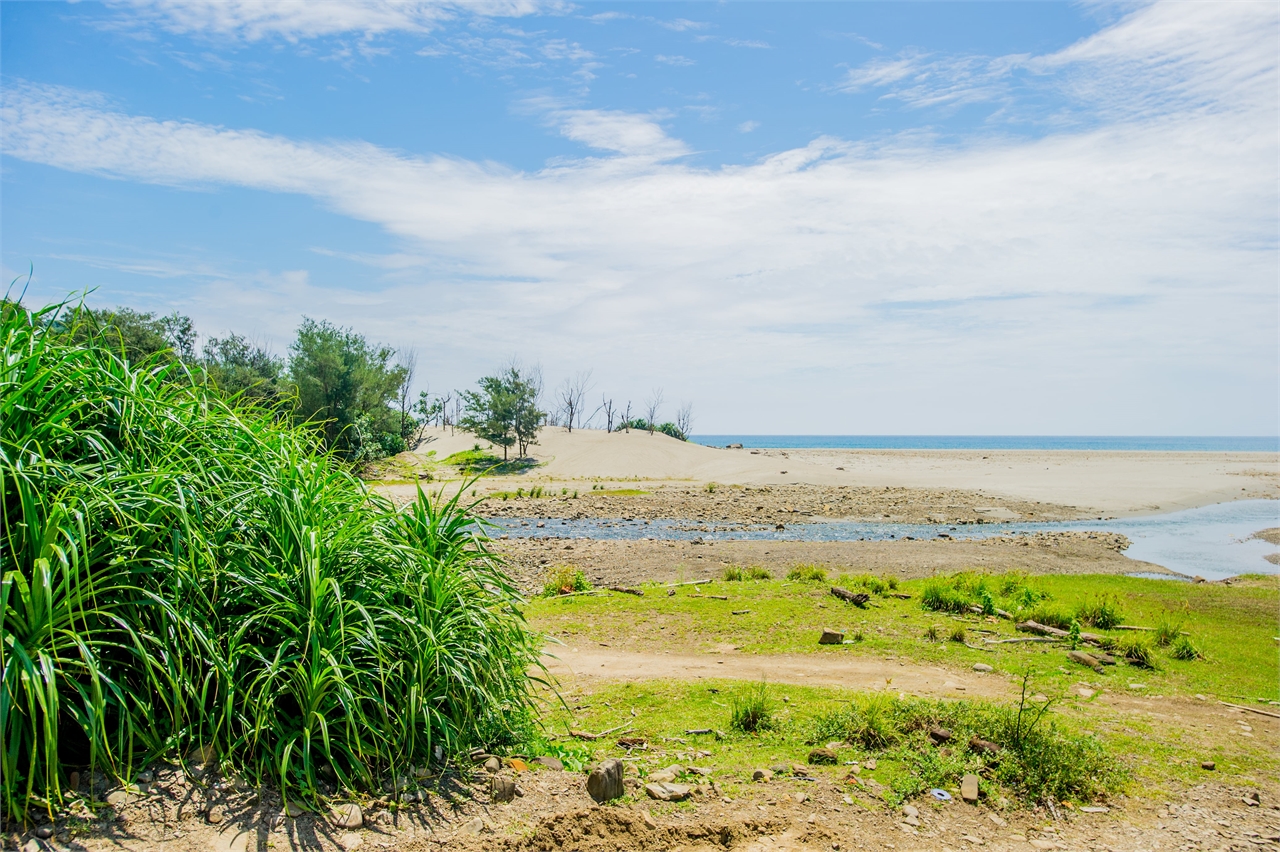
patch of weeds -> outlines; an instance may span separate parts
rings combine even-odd
[[[1181,620],[1172,618],[1167,613],[1160,617],[1152,634],[1155,644],[1161,647],[1169,647],[1181,636],[1183,625]]]
[[[966,611],[971,604],[964,594],[945,581],[931,580],[925,584],[921,592],[921,605],[923,609],[933,611],[958,613]]]
[[[743,581],[746,577],[746,571],[743,567],[730,565],[725,567],[722,574],[723,580],[733,582]]]
[[[840,577],[840,583],[850,587],[857,587],[865,590],[869,593],[878,596],[883,596],[892,590],[896,590],[898,583],[896,577],[881,577],[868,573],[855,576]]]
[[[762,682],[756,686],[749,687],[730,698],[730,729],[744,733],[752,734],[775,729],[776,723],[773,714],[773,705],[768,696],[766,683]]]
[[[1150,669],[1156,669],[1155,654],[1148,637],[1139,634],[1122,639],[1117,643],[1116,650],[1129,664]]]
[[[935,624],[931,624],[926,630],[925,637],[931,641],[938,642],[940,635],[940,630],[939,626]]]
[[[1082,624],[1101,629],[1111,630],[1123,622],[1123,614],[1118,597],[1112,594],[1103,594],[1089,599],[1076,607],[1075,618]]]
[[[966,628],[962,625],[957,625],[952,630],[949,636],[949,641],[957,643],[965,643],[967,638],[967,633]]]
[[[1171,645],[1169,653],[1172,658],[1183,661],[1191,661],[1203,658],[1203,654],[1192,641],[1190,637],[1184,636],[1178,636]]]
[[[1042,624],[1064,630],[1069,629],[1074,617],[1060,607],[1041,601],[1025,613],[1019,613],[1022,618]]]
[[[551,597],[579,592],[591,591],[592,586],[585,576],[581,569],[568,565],[560,565],[548,570],[543,588],[544,596]]]
[[[714,482],[709,482],[704,486],[706,493],[713,494],[717,490],[718,484]]]
[[[792,581],[825,582],[827,577],[825,569],[817,565],[807,564],[805,565],[796,565],[787,573],[787,579]]]

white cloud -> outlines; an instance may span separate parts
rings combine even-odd
[[[293,41],[350,33],[371,36],[392,31],[428,32],[442,22],[464,14],[486,17],[516,17],[542,12],[564,10],[566,4],[549,0],[115,0],[110,4],[119,14],[118,22],[128,26],[154,26],[177,34],[229,38],[252,41],[275,37]]]
[[[753,120],[748,120],[739,124],[737,128],[740,133],[749,133],[760,127],[760,122]]]
[[[783,431],[1269,432],[1276,416],[1276,251],[1277,154],[1273,7],[1254,7],[1255,24],[1209,27],[1197,6],[1140,11],[1069,50],[1025,61],[1039,75],[1067,67],[1077,99],[1136,105],[1133,119],[1105,121],[1033,140],[1001,139],[943,148],[918,135],[869,144],[827,138],[744,165],[705,169],[675,158],[689,150],[649,115],[530,104],[567,137],[619,155],[558,161],[534,172],[440,156],[414,157],[360,142],[307,142],[258,132],[126,115],[98,99],[56,88],[10,84],[3,95],[4,150],[15,158],[104,177],[178,186],[230,185],[307,195],[340,214],[377,224],[404,242],[403,256],[430,258],[431,276],[372,294],[275,282],[260,291],[222,283],[207,302],[225,313],[249,297],[291,324],[299,308],[353,322],[392,342],[428,334],[465,381],[516,345],[554,371],[591,366],[641,390],[663,375],[671,394],[700,399],[706,430],[744,424]],[[768,388],[769,413],[757,403]]]
[[[674,66],[690,66],[696,64],[695,60],[689,58],[681,55],[668,55],[658,54],[653,57],[657,62]]]

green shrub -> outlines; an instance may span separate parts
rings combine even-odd
[[[127,363],[103,340],[49,334],[77,321],[52,309],[32,313],[6,302],[0,306],[0,483],[5,515],[1,531],[4,711],[0,712],[0,791],[6,815],[59,805],[70,770],[126,778],[146,760],[177,757],[196,745],[211,747],[217,762],[255,782],[272,781],[290,798],[316,798],[338,787],[373,791],[410,765],[428,765],[444,754],[522,736],[530,708],[528,673],[540,650],[518,611],[520,599],[459,495],[450,500],[422,495],[403,511],[367,489],[350,470],[319,450],[316,432],[290,425],[272,409],[228,402],[172,362]]]
[[[752,566],[747,569],[748,578],[754,580],[767,580],[772,579],[772,574],[768,569],[761,566]]]
[[[767,694],[767,684],[762,682],[756,686],[746,688],[730,698],[730,728],[739,732],[751,734],[770,730],[775,727],[772,703]]]
[[[1148,637],[1141,635],[1133,635],[1117,641],[1116,650],[1126,661],[1135,666],[1152,669],[1157,668],[1155,661],[1155,655]]]
[[[968,598],[960,591],[947,582],[937,579],[926,582],[921,592],[921,605],[923,609],[933,611],[959,613],[967,611],[971,604]]]
[[[743,567],[730,565],[725,567],[723,571],[722,576],[725,581],[736,582],[746,580],[746,571]]]
[[[1060,629],[1069,630],[1074,617],[1060,607],[1041,601],[1028,611],[1020,614],[1024,619]]]
[[[543,588],[543,595],[549,597],[580,592],[590,591],[592,586],[581,569],[567,564],[550,568],[547,572]]]
[[[962,625],[956,625],[952,630],[949,636],[950,641],[957,643],[965,643],[967,638],[966,628]]]
[[[1195,645],[1189,637],[1180,635],[1175,639],[1170,648],[1170,656],[1177,660],[1190,661],[1203,658],[1203,654]]]
[[[928,627],[926,631],[926,638],[932,641],[938,641],[940,634],[940,629],[938,625],[934,624]]]
[[[810,564],[794,566],[787,574],[787,579],[793,581],[824,582],[826,579],[826,570],[819,566]]]
[[[1171,617],[1166,613],[1160,617],[1152,634],[1152,638],[1158,647],[1168,647],[1172,644],[1182,635],[1183,621]]]
[[[1082,624],[1101,629],[1113,629],[1123,622],[1123,615],[1118,598],[1114,595],[1101,595],[1079,605],[1076,610],[1075,617]]]

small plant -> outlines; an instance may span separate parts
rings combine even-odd
[[[705,491],[710,494],[714,494],[718,486],[716,482],[708,482],[705,486]]]
[[[734,730],[750,734],[771,730],[775,727],[771,702],[767,693],[767,684],[763,681],[754,687],[750,687],[730,698],[730,727]]]
[[[896,591],[899,587],[899,581],[897,577],[892,575],[890,575],[885,578],[885,583],[890,591]]]
[[[561,491],[561,495],[563,496],[567,495],[569,491],[567,487],[563,487]]]
[[[1073,620],[1072,616],[1059,607],[1051,605],[1042,601],[1027,612],[1023,613],[1024,617],[1028,620],[1065,630],[1069,629]]]
[[[1117,646],[1117,651],[1129,664],[1140,667],[1152,669],[1156,668],[1154,652],[1147,637],[1143,636],[1132,636],[1120,641]]]
[[[1072,650],[1077,650],[1081,641],[1081,635],[1080,624],[1078,620],[1072,619],[1069,630],[1067,640]]]
[[[925,635],[930,641],[938,641],[940,636],[940,630],[939,626],[935,624],[931,624],[927,629]]]
[[[1100,629],[1113,629],[1124,621],[1118,598],[1113,595],[1102,595],[1080,605],[1076,611],[1076,618],[1082,623]]]
[[[772,575],[769,570],[761,566],[754,566],[746,569],[749,579],[756,580],[767,580],[772,579]]]
[[[1173,642],[1170,648],[1170,656],[1177,660],[1186,661],[1191,661],[1203,658],[1203,654],[1195,645],[1189,637],[1180,635]]]
[[[574,566],[562,565],[551,568],[547,573],[543,589],[544,596],[551,597],[579,592],[590,591],[592,587],[582,571]]]
[[[978,592],[978,600],[984,615],[995,615],[996,611],[995,599],[987,587],[984,585],[979,587]]]
[[[921,594],[921,608],[932,611],[958,613],[966,611],[971,602],[958,590],[951,585],[941,580],[931,580],[925,584]]]
[[[861,630],[858,630],[853,633],[850,640],[856,643],[860,643],[864,641],[864,635]]]
[[[965,643],[967,638],[966,628],[962,625],[957,625],[952,630],[949,636],[950,641],[958,643]]]
[[[745,580],[745,571],[741,566],[726,566],[723,572],[723,580],[731,582],[738,582]]]
[[[579,491],[575,490],[572,493],[572,499],[577,499],[578,497],[578,492]]]
[[[1177,638],[1182,635],[1182,621],[1170,617],[1166,614],[1161,617],[1156,626],[1152,637],[1156,645],[1160,647],[1168,647],[1175,642]]]
[[[902,735],[894,719],[897,700],[891,692],[868,692],[857,696],[852,703],[849,712],[846,736],[847,741],[860,744],[868,748],[882,748],[896,741]]]
[[[517,488],[516,495],[518,498],[522,498],[524,496],[524,492],[522,486],[521,488]]]
[[[826,570],[816,565],[796,565],[787,574],[787,580],[798,581],[825,582],[826,578]]]

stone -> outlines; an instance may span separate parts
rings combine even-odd
[[[902,822],[907,825],[914,827],[919,827],[921,824],[920,819],[916,816],[904,816]]]
[[[979,780],[977,775],[969,773],[962,777],[960,786],[961,796],[966,802],[973,803],[977,803],[979,796]]]
[[[991,822],[998,826],[1003,827],[1007,826],[1007,822],[997,814],[989,812],[988,817]]]
[[[863,764],[867,770],[874,771],[877,767],[877,762],[875,758],[871,758],[864,761]]]
[[[1216,762],[1211,760],[1201,761],[1200,767],[1204,770],[1209,771],[1216,771]]]
[[[154,773],[150,771],[139,772],[135,780],[139,784],[150,784],[154,782],[155,778]]]
[[[346,852],[351,852],[361,846],[363,841],[360,835],[353,832],[348,832],[341,835],[338,839],[338,845]]]
[[[786,774],[790,771],[788,766],[784,764],[775,764],[769,767],[773,774],[778,775]]]
[[[40,841],[34,838],[30,838],[21,848],[21,852],[43,852],[45,847]]]
[[[622,797],[625,793],[624,778],[624,764],[619,760],[611,758],[601,762],[589,775],[586,783],[588,792],[592,799],[598,803],[602,803]]]
[[[476,836],[482,833],[485,828],[483,818],[477,817],[461,825],[458,829],[459,834]]]
[[[1261,796],[1259,791],[1255,790],[1246,793],[1244,798],[1245,802],[1251,806],[1260,806],[1261,802]]]
[[[106,795],[106,803],[113,808],[118,808],[124,806],[129,800],[128,794],[123,790],[116,790]]]
[[[200,766],[206,765],[212,761],[215,755],[212,745],[204,745],[192,750],[188,755],[188,761],[193,764]]]
[[[832,765],[836,764],[838,759],[836,753],[832,749],[820,747],[812,749],[808,755],[808,763],[815,765]]]
[[[490,777],[490,789],[492,802],[501,804],[507,803],[513,800],[516,794],[516,785],[514,779],[505,776],[495,775]]]
[[[981,673],[989,673],[995,671],[991,665],[983,663],[975,663],[972,667],[973,671]]]
[[[1080,808],[1083,813],[1098,814],[1104,814],[1109,812],[1109,808],[1104,806],[1085,806]]]
[[[331,814],[331,820],[336,827],[354,829],[360,828],[364,825],[363,813],[359,805],[355,803],[347,803],[334,808]]]
[[[290,818],[297,818],[304,814],[306,811],[301,805],[295,802],[287,802],[284,811],[285,815]]]
[[[494,774],[500,771],[502,766],[501,760],[495,756],[491,756],[483,764],[485,770],[492,774]]]
[[[773,772],[768,769],[759,768],[755,770],[752,775],[752,780],[756,782],[768,783],[773,777]]]
[[[642,812],[642,819],[646,827],[650,829],[658,829],[658,824],[656,820],[648,810]]]
[[[797,804],[803,804],[808,798],[807,794],[801,791],[793,794],[792,793],[792,797]]]
[[[995,754],[1001,750],[1001,746],[994,742],[986,740],[974,735],[969,742],[970,749],[974,751]]]
[[[35,829],[35,836],[41,839],[48,839],[52,837],[54,833],[53,827],[48,825],[42,825]]]
[[[937,746],[950,741],[953,737],[952,733],[947,729],[939,727],[935,727],[929,731],[929,737]]]
[[[78,791],[80,785],[81,777],[79,771],[71,771],[68,776],[69,788],[72,791]]]
[[[1076,693],[1079,697],[1087,700],[1091,698],[1096,694],[1095,690],[1083,686],[1076,689]]]
[[[1031,839],[1029,842],[1032,847],[1039,850],[1052,850],[1057,848],[1057,843],[1054,841],[1042,839]]]
[[[844,639],[844,633],[839,631],[824,628],[819,639],[819,644],[828,645],[838,645],[843,643]]]
[[[919,812],[918,808],[911,804],[907,804],[902,807],[903,816],[919,818]]]
[[[668,802],[676,802],[685,800],[691,795],[692,789],[689,785],[670,783],[649,783],[645,785],[646,794],[656,800]]]
[[[225,818],[225,811],[223,807],[215,805],[209,809],[206,815],[207,822],[212,825],[216,825],[222,823]]]
[[[1102,664],[1092,655],[1083,651],[1073,650],[1068,653],[1068,659],[1079,664],[1086,666],[1098,672],[1102,671]]]
[[[554,757],[548,756],[541,756],[532,759],[532,763],[540,765],[545,768],[558,771],[562,771],[564,768],[563,762]]]

